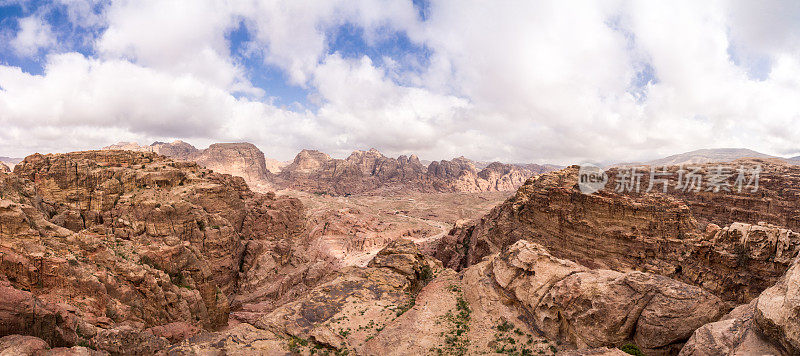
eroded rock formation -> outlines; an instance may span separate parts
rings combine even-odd
[[[675,354],[698,327],[718,319],[726,310],[725,304],[717,297],[697,287],[688,285],[662,276],[639,272],[624,273],[608,270],[591,270],[573,262],[552,257],[542,246],[521,239],[489,264],[497,284],[512,294],[532,317],[535,325],[550,339],[570,343],[580,348],[610,346],[619,346],[627,342],[634,342],[648,355]]]
[[[797,204],[793,190],[781,188],[779,184],[789,188],[800,172],[785,165],[766,166],[762,176],[762,192],[757,195],[714,194],[710,192],[670,194],[655,193],[632,195],[614,192],[612,185],[596,194],[586,195],[578,190],[577,166],[550,173],[528,181],[516,194],[477,222],[454,230],[442,240],[436,254],[448,267],[459,269],[475,263],[485,256],[497,252],[519,240],[534,241],[541,244],[557,256],[576,261],[586,266],[622,271],[641,270],[666,276],[701,287],[726,300],[746,303],[777,282],[800,249],[800,235],[790,230],[766,223],[756,224],[760,219],[772,216],[771,223],[785,223],[793,221],[795,212],[771,215],[770,211],[790,209]],[[749,223],[733,223],[721,229],[711,222],[729,223],[738,217]]]
[[[266,157],[257,147],[249,143],[220,143],[211,145],[208,149],[198,150],[189,144],[179,140],[171,143],[156,142],[149,146],[140,146],[135,143],[123,142],[102,148],[106,150],[130,150],[142,152],[154,152],[179,160],[195,161],[201,165],[218,172],[243,177],[250,186],[259,191],[274,189],[292,189],[321,194],[344,195],[402,190],[430,192],[466,192],[511,191],[517,188],[530,176],[559,168],[551,165],[486,163],[479,170],[474,162],[462,157],[447,161],[432,162],[428,167],[424,166],[416,155],[388,158],[373,148],[368,151],[355,151],[345,159],[334,159],[324,153],[314,150],[302,150],[289,165]]]
[[[292,164],[286,166],[276,178],[276,186],[312,192],[336,195],[342,195],[399,190],[410,190],[428,192],[463,192],[508,191],[515,189],[535,173],[520,166],[494,162],[479,171],[473,162],[462,157],[449,161],[433,162],[426,168],[415,155],[390,158],[373,149],[366,151],[355,151],[345,159],[333,159],[321,152],[305,150],[298,154]]]
[[[263,153],[255,145],[248,143],[217,143],[204,150],[199,150],[190,144],[177,140],[171,143],[156,142],[148,146],[141,146],[136,143],[123,142],[102,148],[105,150],[127,150],[141,152],[153,152],[179,161],[192,161],[216,172],[242,177],[250,185],[255,188],[261,187],[268,188],[271,173],[267,166],[267,161]],[[270,160],[271,166],[279,171],[279,165],[274,160]]]
[[[781,224],[793,221],[794,186],[781,189],[795,174],[781,165],[764,171],[763,193],[717,197],[691,193],[620,194],[608,189],[590,196],[578,192],[576,166],[529,180],[513,196],[476,223],[461,225],[439,242],[380,234],[393,228],[381,219],[364,220],[355,207],[328,211],[322,206],[311,206],[312,214],[296,199],[252,192],[242,178],[216,172],[190,161],[174,161],[153,152],[107,150],[27,157],[12,173],[0,174],[0,338],[0,353],[27,354],[312,354],[391,355],[418,354],[619,354],[622,345],[634,344],[647,355],[796,354],[800,351],[800,326],[797,321],[800,235]],[[334,160],[318,152],[305,151],[285,172],[308,178],[320,172],[344,175],[351,186],[373,181],[381,188],[417,175],[421,182],[469,182],[470,161],[439,162],[426,170],[414,156],[391,160],[374,151],[356,153],[346,160]],[[477,177],[498,186],[514,185],[514,171],[491,163]],[[230,160],[243,154],[219,149],[217,160]],[[708,208],[709,201],[735,201],[739,205]],[[437,259],[420,252],[414,241],[421,242]],[[337,255],[330,251],[331,235],[337,238]]]
[[[234,295],[249,278],[239,272],[245,255],[257,260],[263,254],[279,254],[270,242],[295,238],[303,229],[302,206],[298,200],[251,192],[241,178],[212,172],[190,162],[175,162],[153,153],[125,151],[90,151],[57,155],[33,155],[25,159],[14,174],[0,175],[0,296],[1,335],[20,334],[39,337],[51,347],[86,345],[113,353],[124,353],[139,348],[144,355],[162,349],[184,329],[200,328],[213,329],[226,325]],[[277,263],[275,274],[283,266]]]

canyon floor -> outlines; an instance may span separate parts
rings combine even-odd
[[[458,223],[463,223],[479,218],[510,196],[512,192],[441,193],[397,192],[392,194],[370,195],[333,196],[325,194],[316,194],[293,190],[280,190],[277,194],[297,198],[304,204],[309,222],[313,225],[311,234],[320,234],[320,243],[326,246],[321,249],[328,251],[345,266],[364,266],[384,247],[391,241],[401,238],[408,239],[423,247],[428,243],[437,241],[448,233]]]

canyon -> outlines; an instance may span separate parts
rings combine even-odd
[[[623,355],[634,350],[646,355],[797,354],[800,350],[797,291],[800,272],[800,206],[800,168],[772,158],[751,158],[727,163],[731,166],[760,166],[759,190],[701,191],[674,189],[623,193],[614,187],[628,172],[624,166],[607,171],[609,185],[594,194],[583,194],[578,187],[580,168],[527,167],[499,163],[481,164],[462,158],[422,165],[416,156],[385,157],[376,150],[357,151],[343,160],[305,149],[290,163],[271,168],[262,152],[251,144],[216,144],[203,151],[178,141],[144,146],[122,144],[95,151],[28,156],[11,171],[0,171],[0,296],[0,353],[31,355],[213,354],[447,355],[506,354]],[[718,163],[702,163],[697,172],[712,173]],[[641,186],[650,186],[649,174],[641,174]],[[677,175],[682,167],[670,166],[665,172]]]

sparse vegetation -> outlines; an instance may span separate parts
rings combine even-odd
[[[635,344],[629,343],[618,348],[622,351],[628,354],[634,355],[637,356],[645,356],[645,355]]]
[[[516,327],[511,323],[506,320],[502,319],[500,323],[494,328],[498,331],[494,334],[495,340],[489,345],[493,345],[493,351],[496,353],[511,355],[533,355],[538,341],[533,339],[533,336]],[[557,353],[557,349],[550,344],[547,349],[553,354]],[[547,354],[543,348],[535,351],[538,354]],[[543,344],[539,347],[545,347]]]
[[[431,267],[427,265],[423,265],[420,272],[419,279],[426,283],[433,279],[435,275]]]
[[[437,348],[433,348],[431,351],[438,355],[466,355],[470,344],[468,335],[471,310],[467,302],[463,298],[463,293],[458,285],[453,284],[449,288],[450,291],[456,294],[456,308],[448,312],[441,318],[451,326],[447,333],[443,335],[445,337],[444,344]]]

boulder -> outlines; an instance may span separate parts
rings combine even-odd
[[[775,341],[783,347],[789,354],[800,354],[800,259],[798,259],[777,284],[764,291],[759,297],[756,302],[754,316],[754,320],[759,329],[766,337]]]
[[[541,245],[522,240],[517,242],[492,261],[494,277],[499,285],[513,295],[531,316],[534,325],[550,339],[572,344],[580,348],[609,347],[619,346],[627,342],[633,342],[649,354],[675,354],[697,328],[718,318],[726,312],[726,305],[717,297],[696,287],[661,276],[639,272],[624,273],[608,270],[590,270],[573,262],[552,257]]]

